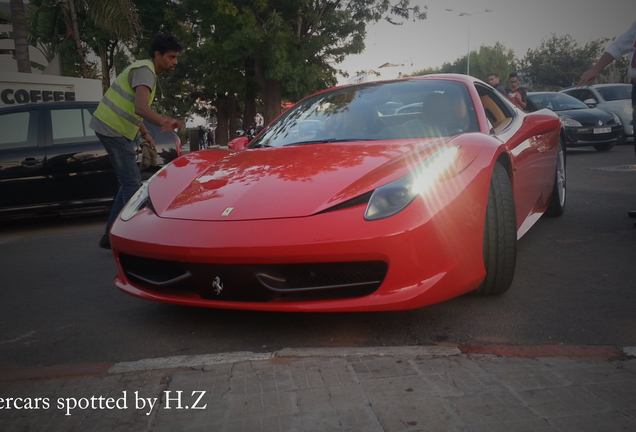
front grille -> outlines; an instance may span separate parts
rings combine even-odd
[[[158,260],[122,254],[118,256],[125,274],[132,283],[142,288],[159,293],[191,297],[195,295],[205,299],[225,301],[258,302],[323,300],[353,298],[368,295],[378,289],[385,277],[388,267],[385,262],[377,261],[291,264],[206,264]]]
[[[566,131],[569,141],[575,142],[580,141],[587,141],[591,142],[598,141],[606,141],[618,138],[621,132],[621,128],[614,126],[611,132],[602,134],[593,134],[593,128],[585,129],[575,128],[570,129],[566,128]]]

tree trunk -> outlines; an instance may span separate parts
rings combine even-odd
[[[227,100],[227,96],[224,94],[217,94],[217,101],[216,105],[217,111],[217,123],[215,141],[216,144],[222,146],[226,146],[228,142],[228,123]]]
[[[68,0],[68,3],[72,21],[73,29],[73,37],[75,41],[78,54],[80,58],[83,78],[87,78],[89,74],[86,65],[80,38],[78,23],[74,2],[74,0]]]
[[[281,82],[267,79],[265,81],[265,87],[263,88],[264,110],[264,124],[266,125],[270,123],[281,114],[281,106],[282,102],[281,91]]]
[[[25,9],[23,0],[10,0],[10,6],[12,18],[13,34],[15,46],[15,55],[17,62],[18,72],[25,73],[32,73],[28,47],[28,33],[26,19]]]
[[[236,134],[238,127],[237,116],[236,101],[236,97],[234,92],[230,92],[227,97],[227,111],[229,122],[229,140],[236,138],[237,134]],[[243,125],[244,129],[246,126],[244,123]]]
[[[257,114],[256,109],[256,99],[257,91],[255,79],[254,62],[253,60],[247,60],[245,66],[245,89],[246,87],[244,102],[244,110],[243,117],[247,127],[250,127],[256,123],[255,119]]]
[[[102,71],[102,82],[103,94],[109,89],[110,85],[110,68],[108,59],[109,57],[107,51],[99,50],[99,56],[101,61]]]
[[[264,124],[267,125],[280,115],[281,111],[282,95],[281,97],[282,87],[280,82],[267,78],[266,73],[266,63],[265,59],[261,57],[256,59],[255,69],[256,71],[256,77],[262,92],[263,98],[264,111],[263,115],[264,119]]]

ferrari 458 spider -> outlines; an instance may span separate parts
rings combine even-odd
[[[111,244],[119,269],[114,283],[124,292],[150,300],[184,305],[270,311],[375,311],[417,308],[471,292],[484,295],[505,293],[512,284],[515,266],[517,241],[545,212],[560,216],[565,206],[565,148],[559,138],[561,125],[557,115],[545,109],[528,115],[514,108],[491,87],[474,78],[461,75],[432,75],[424,77],[361,84],[326,90],[303,99],[279,117],[241,151],[204,150],[179,157],[144,184],[126,206],[111,230]]]

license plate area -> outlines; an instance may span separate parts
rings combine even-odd
[[[604,127],[600,128],[594,128],[593,133],[594,134],[602,134],[611,133],[612,130],[611,127]]]

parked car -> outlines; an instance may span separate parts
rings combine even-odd
[[[557,92],[533,92],[528,94],[528,102],[526,110],[530,112],[546,108],[550,109],[558,114],[564,126],[564,133],[563,138],[567,147],[593,146],[598,151],[608,151],[614,147],[623,132],[623,126],[619,117],[615,114],[607,112],[598,108],[591,108],[584,103],[569,95]]]
[[[0,218],[12,217],[17,215],[49,213],[94,206],[110,206],[119,186],[105,149],[88,125],[98,102],[62,102],[54,103],[26,104],[0,108],[0,191]],[[141,176],[147,178],[160,167],[180,156],[180,139],[173,133],[162,133],[159,127],[145,123],[155,142],[158,154],[158,166],[147,168]],[[141,160],[141,150],[138,150],[138,159]]]
[[[620,84],[599,84],[586,87],[575,87],[562,90],[561,92],[574,97],[591,107],[595,107],[616,114],[620,119],[623,125],[624,130],[623,139],[634,138],[633,111],[631,97],[632,85],[628,84]]]
[[[273,122],[242,151],[212,150],[185,155],[163,169],[131,199],[111,228],[110,240],[119,269],[115,284],[127,294],[162,302],[219,308],[277,311],[371,311],[415,308],[438,302],[472,291],[482,295],[502,294],[509,289],[514,274],[517,240],[546,212],[560,216],[566,202],[565,149],[559,138],[561,126],[558,116],[548,109],[530,114],[516,110],[489,85],[465,75],[431,75],[409,79],[361,84],[327,90],[300,101]],[[411,104],[422,102],[422,112],[381,115],[387,103]]]

